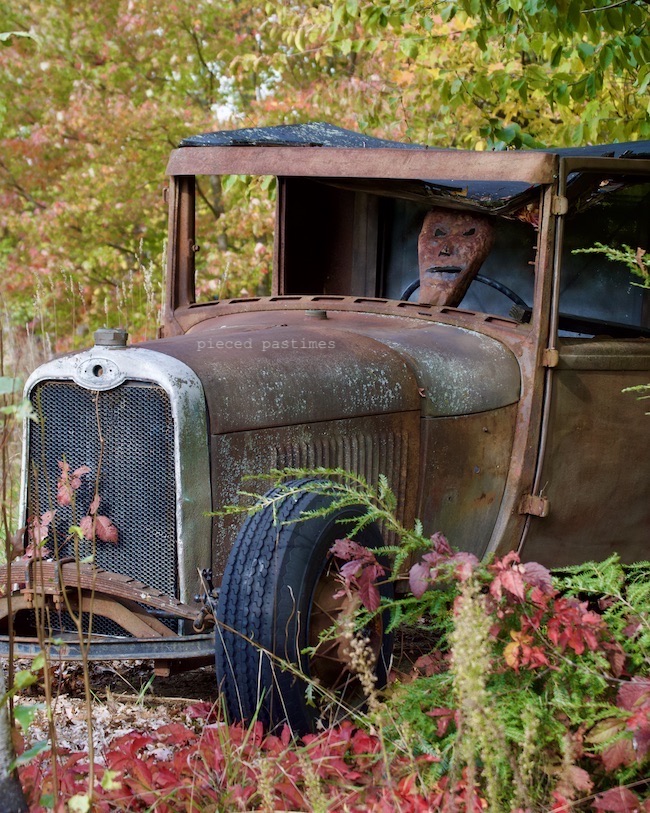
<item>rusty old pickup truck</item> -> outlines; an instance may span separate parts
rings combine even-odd
[[[121,329],[99,330],[93,348],[43,364],[25,384],[36,418],[25,425],[22,491],[25,554],[1,574],[10,589],[0,600],[6,652],[10,632],[17,655],[33,655],[45,643],[52,658],[75,658],[81,653],[75,618],[84,626],[90,659],[151,658],[161,671],[214,658],[231,717],[249,719],[260,707],[262,719],[308,728],[317,713],[307,702],[300,672],[333,690],[350,677],[344,645],[321,655],[317,636],[340,612],[330,546],[341,535],[340,515],[297,523],[302,510],[315,507],[313,494],[289,502],[277,522],[270,508],[246,518],[213,514],[237,501],[244,477],[287,467],[342,467],[375,482],[382,473],[397,497],[400,522],[443,532],[454,546],[482,557],[516,550],[526,559],[557,567],[619,553],[624,562],[647,558],[650,520],[647,456],[650,422],[636,397],[621,390],[650,383],[650,292],[628,266],[592,249],[596,244],[647,250],[650,236],[650,142],[522,152],[470,152],[392,143],[320,123],[211,133],[185,139],[168,160],[169,229],[166,298],[160,339],[129,346]],[[214,281],[223,272],[210,191],[234,175],[270,177],[274,203],[270,294],[216,299]],[[388,657],[381,625],[373,631],[378,673]],[[381,545],[381,530],[372,525],[360,534],[364,545]]]

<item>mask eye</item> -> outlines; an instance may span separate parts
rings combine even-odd
[[[470,229],[464,232],[463,233],[464,236],[471,236],[475,234],[476,233],[476,229],[474,228],[470,228]]]
[[[445,236],[446,234],[446,232],[442,229],[437,227],[434,233],[434,236],[437,237]]]

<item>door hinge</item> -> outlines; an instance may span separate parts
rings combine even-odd
[[[540,517],[544,517],[548,516],[550,508],[549,499],[546,497],[529,494],[523,496],[519,508],[519,513]]]
[[[568,198],[564,196],[557,195],[552,197],[551,210],[553,215],[560,216],[567,214],[568,210]]]
[[[542,366],[549,368],[553,368],[558,366],[559,360],[559,353],[557,349],[553,348],[547,348],[543,351],[542,362]]]

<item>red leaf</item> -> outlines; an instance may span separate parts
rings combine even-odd
[[[274,786],[275,791],[281,795],[281,797],[290,804],[286,807],[281,809],[304,809],[305,801],[303,796],[295,785],[288,781],[282,781],[280,782],[276,782]],[[250,809],[247,804],[246,809]]]
[[[79,525],[85,538],[92,542],[95,535],[100,541],[114,544],[118,544],[118,531],[110,519],[102,515],[94,516],[87,515],[81,519]]]
[[[80,520],[79,525],[85,539],[92,541],[93,539],[93,517],[87,515]]]
[[[108,517],[100,515],[96,517],[96,530],[98,538],[102,541],[114,544],[118,544],[118,530]]]
[[[436,553],[443,557],[450,556],[454,553],[446,538],[440,531],[431,536],[431,541],[433,549]]]
[[[354,735],[351,741],[351,749],[353,754],[357,755],[376,754],[381,749],[381,744],[377,737],[375,737],[359,729]]]
[[[49,531],[49,527],[57,511],[54,510],[43,512],[39,519],[32,519],[28,524],[28,529],[29,537],[37,544],[41,543],[47,536]]]
[[[617,705],[622,708],[628,711],[632,711],[647,700],[650,700],[650,678],[635,677],[629,681],[622,684],[617,695]]]
[[[455,574],[460,582],[464,582],[468,580],[479,563],[478,559],[474,554],[466,552],[460,552],[455,554],[451,557],[451,561],[456,565],[455,570]]]
[[[81,477],[90,472],[90,468],[85,465],[80,466],[70,474],[70,465],[65,461],[59,461],[58,465],[61,471],[61,474],[57,481],[57,501],[61,506],[66,506],[71,504],[73,494],[81,485]]]
[[[430,582],[429,578],[430,574],[430,568],[424,565],[417,563],[410,568],[409,575],[409,584],[411,591],[416,598],[420,598],[424,593],[428,587]]]
[[[503,588],[521,600],[525,599],[525,584],[521,573],[513,570],[505,570],[500,575],[500,577]]]
[[[414,668],[424,675],[429,676],[445,671],[448,665],[443,654],[439,651],[435,651],[421,656],[414,662]]]
[[[635,762],[636,756],[631,739],[620,739],[612,745],[604,749],[601,755],[602,760],[605,767],[608,772],[612,772],[621,766],[631,765]]]
[[[440,707],[426,712],[426,715],[438,720],[437,721],[437,736],[442,737],[446,732],[449,725],[455,718],[455,712],[449,709]]]
[[[555,592],[553,586],[552,579],[550,571],[540,564],[536,562],[528,562],[523,565],[524,574],[524,578],[527,583],[538,588],[545,594],[550,594]]]
[[[363,606],[371,612],[375,612],[379,608],[381,601],[381,597],[378,589],[375,583],[375,579],[374,568],[365,568],[358,580],[359,596]]]
[[[636,794],[624,787],[617,787],[609,790],[602,794],[599,794],[593,804],[594,809],[600,811],[605,811],[608,813],[635,813],[640,810],[640,800]]]
[[[335,556],[345,561],[355,560],[359,560],[363,562],[369,562],[376,561],[374,553],[364,546],[352,540],[345,538],[336,540],[329,551]]]
[[[155,733],[158,740],[166,741],[175,744],[186,744],[196,739],[196,734],[185,726],[179,723],[170,723],[157,728]]]
[[[621,676],[625,665],[626,658],[626,654],[620,643],[616,641],[609,642],[605,642],[601,645],[609,662],[612,673],[617,678]]]
[[[186,712],[189,717],[193,719],[203,719],[207,722],[214,722],[217,718],[215,711],[216,711],[216,705],[203,701],[199,701],[192,704],[186,708]]]

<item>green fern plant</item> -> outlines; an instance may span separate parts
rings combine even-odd
[[[393,560],[391,578],[402,583],[408,578],[411,594],[383,601],[379,612],[391,606],[392,624],[409,623],[431,632],[430,673],[392,684],[384,704],[374,704],[368,722],[380,732],[384,747],[410,753],[418,767],[419,782],[440,792],[440,809],[508,811],[519,810],[566,809],[588,799],[626,784],[642,788],[650,763],[650,562],[623,566],[616,555],[601,563],[591,562],[553,574],[535,563],[521,563],[516,553],[481,563],[471,554],[453,551],[440,533],[428,539],[420,523],[405,529],[396,518],[397,501],[383,475],[375,487],[359,476],[340,469],[291,468],[273,471],[264,479],[273,489],[251,508],[234,507],[227,512],[271,508],[305,490],[330,496],[329,505],[306,516],[320,516],[354,505],[365,509],[352,528],[344,527],[349,536],[374,521],[397,540],[376,553]],[[366,624],[371,610],[360,607],[357,627]]]
[[[635,277],[639,278],[642,282],[632,283],[644,288],[650,288],[650,258],[645,249],[639,247],[635,249],[623,243],[620,248],[617,248],[597,242],[592,247],[579,249],[575,249],[572,253],[576,254],[580,253],[585,254],[597,253],[602,254],[611,261],[624,264]]]

